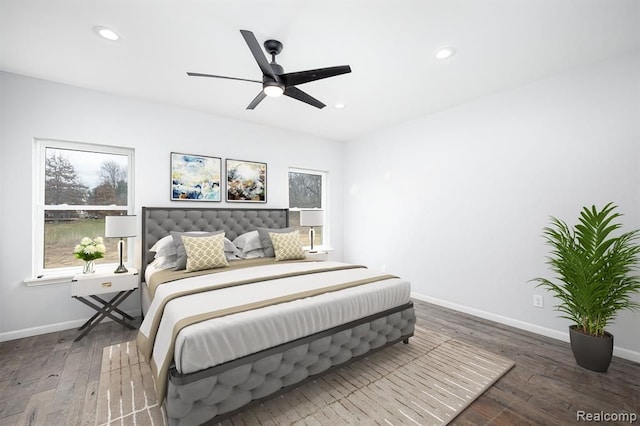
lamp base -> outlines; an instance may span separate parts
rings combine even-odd
[[[310,247],[310,253],[315,253],[314,249],[314,245],[315,233],[313,226],[311,226],[309,231]]]
[[[128,272],[127,268],[124,266],[123,261],[123,257],[124,239],[122,238],[121,237],[118,243],[119,259],[119,265],[115,271],[113,272],[116,273],[124,273]]]
[[[126,267],[122,264],[120,264],[114,272],[115,273],[127,273],[128,271]]]

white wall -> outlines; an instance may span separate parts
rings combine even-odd
[[[70,297],[69,283],[27,288],[21,281],[31,276],[32,234],[32,151],[34,138],[46,138],[122,146],[135,148],[135,205],[138,215],[142,206],[188,206],[190,202],[169,202],[169,159],[171,151],[267,162],[268,166],[268,203],[259,205],[228,204],[233,207],[252,207],[279,208],[288,206],[288,168],[292,166],[327,171],[330,188],[331,241],[336,259],[341,256],[343,228],[342,219],[343,203],[342,182],[344,144],[337,142],[282,130],[259,126],[160,104],[113,96],[36,79],[0,72],[0,298],[0,341],[56,330],[75,327],[91,316],[92,311]],[[139,304],[137,294],[124,306],[128,310],[135,310]],[[212,203],[212,207],[226,206],[222,203]]]
[[[548,251],[540,235],[551,214],[574,224],[583,205],[618,203],[626,228],[640,228],[640,187],[640,53],[600,63],[478,100],[347,143],[345,179],[345,260],[391,271],[409,279],[417,296],[442,304],[566,340],[568,321],[557,318],[553,297],[526,281],[539,276],[551,277],[544,261]],[[623,312],[613,326],[617,354],[640,362],[640,313]],[[544,294],[545,309],[532,308],[532,294]]]
[[[582,206],[613,201],[619,205],[628,228],[640,228],[639,166],[640,148],[640,54],[602,63],[482,99],[367,136],[346,145],[301,134],[267,128],[159,104],[123,98],[0,72],[0,341],[80,325],[92,312],[69,297],[69,284],[27,287],[21,281],[31,275],[32,159],[33,137],[50,138],[134,147],[136,151],[136,211],[143,206],[168,206],[168,152],[175,151],[268,162],[268,207],[287,206],[286,171],[291,166],[329,171],[330,188],[331,240],[337,258],[342,257],[343,239],[345,259],[393,272],[411,280],[416,296],[559,338],[566,338],[567,321],[556,318],[552,298],[526,281],[549,274],[543,260],[547,252],[540,235],[551,214],[573,222]],[[616,354],[640,361],[639,313],[624,312],[611,329],[616,337]],[[545,309],[531,307],[532,294],[545,294]],[[136,309],[137,297],[128,302],[127,309]]]

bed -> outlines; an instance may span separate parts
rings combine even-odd
[[[402,341],[407,344],[414,331],[415,315],[411,301],[409,283],[397,277],[372,271],[362,266],[338,262],[282,257],[290,231],[288,209],[188,208],[142,207],[142,221],[141,296],[144,319],[138,334],[138,346],[151,364],[159,399],[164,405],[170,424],[189,425],[217,422],[373,352]],[[156,267],[163,262],[157,248],[180,232],[191,266],[196,265],[196,244],[223,243],[228,266],[212,269],[175,271],[171,268]],[[252,245],[259,230],[261,244],[257,250]],[[265,233],[273,240],[270,254]],[[260,257],[246,256],[259,251]]]

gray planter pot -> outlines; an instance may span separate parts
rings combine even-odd
[[[601,337],[595,337],[576,330],[577,326],[574,325],[569,327],[570,331],[570,337],[571,347],[577,364],[582,367],[597,372],[606,372],[612,360],[613,346],[613,336],[609,333],[605,332],[605,336]]]

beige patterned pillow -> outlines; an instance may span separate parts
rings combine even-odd
[[[269,235],[272,241],[275,253],[276,260],[283,260],[304,259],[305,256],[298,230],[288,233],[274,233],[270,232]]]
[[[206,237],[190,237],[183,234],[182,238],[187,256],[186,269],[187,272],[203,270],[224,267],[229,265],[224,252],[224,233],[222,233]]]

